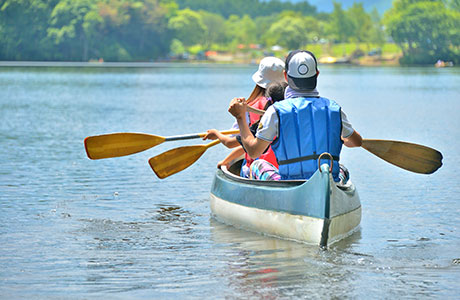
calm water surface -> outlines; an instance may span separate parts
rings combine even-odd
[[[322,95],[335,99],[342,105],[354,126],[364,137],[415,142],[436,148],[444,154],[444,166],[432,176],[414,174],[390,165],[362,149],[344,149],[342,157],[359,191],[363,207],[363,216],[360,231],[323,252],[316,247],[242,231],[219,223],[211,218],[208,198],[216,163],[229,152],[221,145],[211,148],[191,168],[164,180],[157,179],[147,162],[150,157],[172,148],[202,141],[170,142],[132,156],[94,161],[86,158],[83,141],[86,136],[114,132],[144,132],[163,136],[200,132],[210,128],[228,129],[234,121],[227,111],[229,100],[235,96],[248,96],[254,86],[250,79],[257,66],[178,66],[161,68],[0,68],[0,298],[5,299],[122,299],[223,298],[335,298],[380,299],[401,298],[458,299],[460,292],[460,190],[458,175],[460,136],[460,69],[402,68],[321,67],[319,90]]]

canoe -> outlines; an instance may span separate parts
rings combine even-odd
[[[326,247],[350,235],[359,228],[361,217],[361,206],[358,192],[350,179],[345,186],[337,186],[333,180],[327,164],[323,164],[309,180],[262,181],[243,178],[239,176],[241,161],[237,161],[229,168],[223,167],[217,170],[213,182],[210,195],[210,205],[213,217],[217,220],[226,224],[251,231],[277,237]]]

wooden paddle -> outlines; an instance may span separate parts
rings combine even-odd
[[[262,115],[266,112],[263,110],[262,110],[249,106],[247,106],[247,111],[260,115]]]
[[[422,174],[431,174],[433,173],[442,166],[442,154],[438,151],[434,149],[421,145],[406,142],[386,140],[367,139],[363,139],[362,146],[363,148],[380,158],[392,164],[409,171]]]
[[[111,134],[107,134],[95,136],[92,136],[85,138],[84,143],[87,155],[90,159],[99,159],[124,156],[140,152],[148,149],[167,141],[173,141],[190,139],[201,138],[207,134],[203,133],[165,137],[141,133],[113,133]],[[220,132],[224,134],[235,134],[239,133],[239,130],[227,130]]]
[[[172,149],[149,159],[149,163],[152,169],[159,178],[162,179],[166,178],[187,168],[199,159],[207,149],[220,143],[221,141],[217,140],[205,145],[184,146]],[[248,106],[246,110],[262,115],[265,111]],[[230,132],[224,134],[232,134],[239,133],[238,129],[236,132]]]
[[[207,149],[220,143],[219,139],[212,142],[204,145],[185,146],[172,149],[149,159],[149,163],[151,167],[157,176],[161,179],[163,179],[179,172],[185,169],[191,165],[200,158]]]
[[[409,171],[422,174],[431,174],[433,173],[442,166],[442,154],[436,150],[425,146],[407,142],[387,140],[367,139],[363,139],[362,146],[363,148],[380,158],[392,164]],[[249,106],[248,105],[247,110],[257,114],[262,114],[266,111],[256,109]]]

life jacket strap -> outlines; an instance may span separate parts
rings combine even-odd
[[[291,159],[278,161],[279,166],[280,165],[283,165],[295,163],[308,160],[316,160],[321,156],[317,154],[311,154],[313,155],[304,156]],[[337,156],[332,156],[333,160],[338,162],[339,161],[339,157]]]

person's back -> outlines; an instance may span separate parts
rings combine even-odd
[[[338,180],[339,168],[338,162],[340,153],[342,147],[341,134],[341,125],[340,106],[336,103],[326,98],[313,98],[295,97],[273,104],[279,118],[279,128],[280,136],[272,143],[272,147],[278,160],[280,174],[282,179],[309,179],[317,169],[319,155],[325,152],[330,153],[334,159],[333,172],[334,179]],[[289,134],[283,133],[289,130]]]

